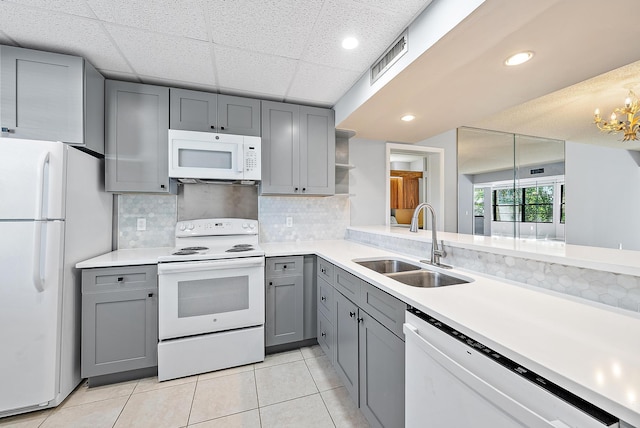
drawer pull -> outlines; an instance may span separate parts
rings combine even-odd
[[[326,301],[327,300],[325,296],[321,296],[321,301]]]
[[[124,280],[124,278],[122,277],[118,277],[117,280],[119,282],[123,282]]]
[[[354,318],[356,314],[355,312],[351,312],[350,310],[349,314],[351,318]]]
[[[269,284],[269,286],[273,286],[273,282],[270,281]]]
[[[287,265],[283,265],[283,269],[287,269]]]
[[[326,332],[322,332],[321,335],[322,337],[326,337]]]
[[[357,319],[358,323],[361,323],[365,320],[361,317]]]
[[[150,298],[154,296],[154,293],[148,293],[148,297],[150,297]]]

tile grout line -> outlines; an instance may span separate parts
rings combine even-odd
[[[199,374],[196,378],[194,389],[189,410],[189,414],[188,414],[186,426],[188,427],[190,423],[191,415],[193,409],[193,405],[195,400],[195,397],[200,379],[200,375]]]
[[[139,383],[139,380],[137,380],[135,385],[128,397],[119,413],[114,422],[112,425],[112,428],[114,428],[115,427],[125,408],[132,396]]]
[[[259,423],[261,428],[262,428],[262,417],[260,409],[261,409],[258,392],[256,374],[256,367],[254,363],[253,370],[253,375],[255,391],[256,395],[256,399],[258,415]]]

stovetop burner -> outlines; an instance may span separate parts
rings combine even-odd
[[[181,248],[181,251],[201,251],[210,249],[208,247],[200,246],[193,246],[189,247]]]
[[[253,246],[246,244],[248,245],[237,245],[225,251],[226,252],[232,253],[235,252],[241,252],[250,251],[254,250]]]
[[[198,252],[194,250],[188,250],[182,249],[182,250],[172,253],[172,255],[180,255],[178,256],[186,255],[190,255],[197,254]]]

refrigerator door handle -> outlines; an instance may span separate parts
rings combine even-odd
[[[51,152],[46,152],[39,160],[38,164],[36,186],[36,196],[35,219],[39,220],[43,218],[43,206],[45,202],[45,192],[46,178],[47,178],[45,173],[47,164],[49,164],[50,160]]]
[[[45,282],[43,264],[42,256],[46,248],[46,240],[42,239],[43,231],[43,221],[35,221],[35,240],[34,249],[33,272],[33,278],[35,287],[38,292],[45,292],[44,288]]]

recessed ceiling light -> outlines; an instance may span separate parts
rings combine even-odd
[[[342,42],[342,48],[350,50],[355,48],[358,46],[359,42],[355,37],[346,37]]]
[[[401,117],[401,119],[402,121],[409,122],[415,119],[415,116],[411,114],[408,114]]]
[[[530,51],[525,51],[527,52],[520,52],[513,55],[512,55],[505,60],[505,64],[508,66],[513,66],[522,64],[528,61],[533,57],[534,53]]]

